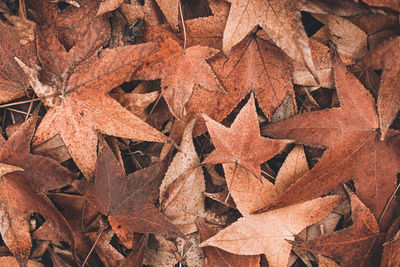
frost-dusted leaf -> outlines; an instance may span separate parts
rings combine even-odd
[[[268,261],[269,267],[287,266],[292,245],[287,240],[293,241],[296,234],[306,227],[320,220],[330,213],[337,204],[341,201],[342,197],[338,196],[328,196],[328,197],[316,199],[302,203],[256,215],[247,215],[221,231],[216,235],[205,241],[201,245],[202,247],[209,246],[214,246],[238,255],[255,255],[264,254]]]
[[[203,252],[206,258],[205,262],[205,266],[209,267],[230,266],[237,266],[256,267],[260,266],[260,256],[250,256],[236,255],[225,251],[216,247],[204,246],[206,247],[202,247]],[[201,241],[203,242],[208,239],[217,234],[216,230],[208,226],[203,222],[197,221],[197,225],[199,229]]]
[[[322,236],[315,240],[304,243],[299,247],[327,256],[336,260],[343,266],[378,266],[376,265],[372,265],[371,257],[375,258],[373,247],[379,233],[379,229],[378,224],[374,216],[371,212],[358,198],[354,193],[350,192],[349,195],[351,203],[352,215],[353,224],[347,228]]]
[[[3,256],[5,257],[0,257],[0,263],[2,266],[13,267],[18,267],[20,266],[18,262],[15,257],[9,256]],[[28,260],[27,265],[27,267],[43,267],[44,265],[38,262],[32,260]]]
[[[317,78],[315,71],[309,46],[308,39],[301,22],[300,8],[304,1],[300,1],[294,2],[290,0],[271,0],[267,1],[261,0],[229,0],[231,6],[223,37],[223,51],[228,54],[232,47],[238,43],[252,30],[258,25],[262,27],[271,39],[286,53],[292,58],[305,65],[310,72]]]
[[[379,87],[377,104],[380,126],[382,133],[382,139],[385,135],[400,109],[400,92],[398,84],[400,83],[400,78],[399,74],[400,68],[400,64],[394,58],[400,57],[400,37],[396,37],[385,41],[374,49],[364,58],[363,63],[365,67],[372,67],[375,69],[383,69]]]
[[[260,107],[267,116],[271,116],[272,114],[282,102],[288,93],[294,101],[294,92],[292,88],[290,73],[291,66],[290,60],[281,50],[255,34],[246,38],[231,50],[228,58],[221,54],[212,59],[210,63],[218,78],[223,86],[227,90],[233,88],[243,88],[242,93],[243,97],[250,92],[254,92]]]
[[[261,175],[260,164],[271,158],[282,150],[291,141],[285,140],[277,140],[261,137],[259,125],[256,110],[254,97],[252,93],[247,103],[242,109],[230,127],[228,128],[210,118],[204,114],[204,118],[213,143],[216,149],[203,161],[203,164],[234,163],[244,167],[252,173],[256,177],[260,179]]]
[[[199,46],[191,47],[184,50],[180,47],[178,43],[168,37],[160,43],[161,50],[149,57],[146,63],[135,73],[135,77],[150,80],[161,78],[161,87],[164,91],[163,95],[167,103],[172,114],[179,119],[182,119],[186,112],[185,106],[192,94],[195,85],[199,85],[210,91],[223,91],[212,69],[209,65],[206,60],[216,54],[218,50],[207,47]]]
[[[125,108],[137,116],[140,117],[142,116],[144,111],[150,104],[156,100],[159,94],[157,91],[143,94],[134,92],[134,91],[130,93],[125,93],[122,89],[118,88],[117,89],[112,91],[109,96],[111,96],[115,99]]]
[[[180,146],[180,150],[175,156],[166,173],[160,188],[160,205],[163,212],[174,224],[179,229],[186,235],[198,231],[195,222],[196,216],[201,216],[205,211],[204,202],[205,180],[198,156],[193,143],[192,132],[196,121],[194,118],[188,125],[184,132]]]
[[[59,43],[52,32],[48,31],[46,35],[38,38],[40,42],[46,44],[52,48],[42,52],[40,58],[45,67],[45,73],[54,78],[50,85],[45,84],[34,77],[30,80],[33,90],[39,90],[44,86],[49,86],[56,89],[64,97],[56,96],[59,100],[54,102],[60,104],[50,109],[41,122],[35,134],[35,145],[39,144],[58,134],[61,136],[72,158],[87,178],[92,177],[96,159],[97,131],[110,135],[141,140],[164,142],[167,138],[162,134],[125,109],[107,94],[115,87],[130,79],[131,74],[140,65],[145,57],[155,52],[158,48],[155,44],[151,43],[134,46],[128,46],[104,50],[99,57],[94,56],[83,62],[78,52],[84,53],[83,58],[87,58],[92,53],[94,48],[102,44],[96,36],[88,35],[83,40],[91,44],[82,50],[78,48],[85,45],[79,42],[67,53]],[[56,62],[65,63],[60,65]],[[25,70],[29,69],[26,65]]]
[[[172,236],[181,235],[171,222],[162,214],[154,204],[158,196],[158,189],[160,185],[166,169],[165,163],[162,162],[140,170],[128,175],[126,175],[113,153],[103,139],[100,139],[99,148],[99,157],[96,164],[95,179],[94,183],[83,181],[75,181],[74,185],[87,199],[93,203],[102,214],[107,215],[113,230],[118,234],[125,235],[130,232],[151,233],[162,234]]]
[[[40,195],[33,191],[29,187],[28,179],[22,172],[5,174],[0,179],[0,217],[1,225],[0,230],[2,238],[9,249],[14,255],[18,261],[23,266],[27,263],[32,244],[31,239],[29,221],[30,223],[30,216],[34,213],[40,214],[45,220],[44,224],[52,230],[52,237],[58,238],[54,241],[65,241],[71,244],[73,243],[73,234],[71,229],[64,217],[46,200]]]
[[[269,207],[278,197],[282,195],[288,186],[293,183],[308,170],[307,162],[305,158],[304,149],[300,146],[294,148],[288,155],[279,172],[276,178],[275,185],[263,178],[261,182],[255,179],[253,174],[242,166],[236,166],[232,163],[223,165],[227,185],[230,191],[230,193],[238,209],[243,215],[250,214],[265,207]]]
[[[400,170],[400,164],[396,141],[397,131],[391,130],[387,133],[384,141],[380,141],[380,136],[377,130],[379,126],[374,100],[370,94],[353,75],[348,72],[342,63],[336,55],[333,60],[335,83],[341,106],[340,108],[334,108],[301,114],[283,121],[268,125],[261,132],[277,138],[288,138],[295,139],[307,145],[321,146],[328,147],[319,162],[307,173],[288,188],[285,195],[278,200],[279,205],[288,205],[317,197],[336,188],[342,183],[354,179],[358,196],[378,219],[395,188],[396,180],[396,175]],[[382,221],[382,225],[386,225],[391,215],[390,207]]]
[[[98,17],[104,14],[112,11],[118,8],[124,1],[125,0],[107,0],[102,2],[101,2],[97,13],[96,16],[97,17]]]

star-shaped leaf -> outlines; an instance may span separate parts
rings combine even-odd
[[[285,140],[277,140],[266,138],[261,136],[255,104],[254,96],[252,94],[247,103],[238,114],[235,120],[229,128],[226,127],[210,118],[204,114],[204,118],[213,143],[216,149],[203,161],[203,164],[232,163],[236,163],[244,167],[260,179],[261,177],[260,164],[271,158],[282,150],[291,141]]]
[[[255,255],[264,254],[268,261],[269,267],[274,267],[287,266],[292,245],[286,241],[289,240],[293,241],[296,235],[306,227],[322,219],[330,213],[342,199],[340,196],[327,196],[329,197],[315,199],[310,201],[256,215],[248,215],[240,219],[201,244],[202,247],[207,246],[214,246],[238,255]]]
[[[74,182],[74,186],[105,215],[107,215],[111,225],[116,233],[124,233],[133,232],[162,234],[171,236],[182,235],[169,220],[158,209],[155,205],[155,203],[159,195],[159,187],[166,170],[165,163],[162,162],[140,170],[128,175],[127,176],[115,156],[103,139],[101,138],[99,144],[99,155],[96,166],[95,177],[95,182],[78,181]]]
[[[40,193],[67,185],[75,178],[75,175],[56,161],[50,158],[30,153],[30,145],[34,132],[37,119],[37,115],[35,113],[33,116],[21,125],[18,129],[7,141],[0,135],[0,162],[20,167],[25,171],[25,175],[29,178],[31,186],[35,192]]]
[[[42,29],[43,34],[38,36],[38,41],[46,45],[40,46],[49,48],[45,51],[40,52],[40,59],[45,68],[42,73],[51,81],[47,83],[39,81],[39,70],[27,66],[21,61],[17,60],[27,75],[33,88],[38,95],[47,97],[45,103],[51,107],[41,122],[35,134],[35,144],[40,144],[59,133],[71,156],[77,165],[87,178],[92,177],[96,160],[97,132],[120,137],[149,141],[164,142],[167,138],[162,134],[125,109],[108,95],[113,88],[131,79],[131,75],[137,67],[143,63],[144,58],[157,51],[158,46],[153,43],[109,49],[105,49],[98,57],[94,55],[85,61],[81,61],[89,57],[104,40],[99,41],[99,36],[92,33],[103,24],[101,23],[89,31],[82,40],[86,45],[79,42],[68,53],[58,41],[53,31]],[[50,97],[54,93],[59,95]]]
[[[212,69],[209,65],[206,60],[216,54],[218,50],[202,46],[194,46],[183,50],[177,42],[169,38],[160,42],[161,49],[149,58],[147,63],[135,73],[135,77],[150,80],[161,78],[161,86],[164,91],[163,95],[167,103],[172,114],[177,118],[181,120],[186,113],[185,106],[192,94],[194,85],[199,85],[210,91],[223,91]]]
[[[358,196],[378,219],[395,188],[396,175],[400,170],[400,161],[394,136],[398,135],[398,131],[388,130],[384,140],[380,141],[378,118],[374,101],[370,94],[353,75],[348,72],[336,54],[333,59],[333,63],[335,83],[341,106],[340,108],[334,108],[301,114],[283,121],[268,125],[261,132],[278,138],[286,138],[295,139],[307,145],[321,146],[328,147],[323,156],[315,166],[288,189],[283,197],[278,200],[279,205],[288,205],[317,197],[336,188],[342,183],[354,179]],[[390,210],[385,214],[386,219],[390,218]],[[388,222],[384,219],[382,223]]]

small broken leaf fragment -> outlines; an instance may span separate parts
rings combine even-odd
[[[261,175],[260,164],[271,158],[282,150],[291,141],[287,140],[277,140],[261,137],[254,97],[252,93],[247,103],[238,114],[235,120],[229,128],[226,127],[210,118],[205,114],[203,114],[205,121],[213,143],[216,149],[203,161],[203,164],[234,163],[244,167],[252,173],[256,177],[261,180]]]
[[[205,241],[200,245],[201,247],[210,246],[214,246],[238,255],[255,255],[264,254],[268,261],[269,267],[274,267],[287,266],[292,245],[287,240],[294,241],[295,235],[308,226],[322,219],[330,213],[342,200],[342,196],[329,196],[324,198],[320,198],[283,208],[255,215],[247,215],[221,231],[216,235]]]

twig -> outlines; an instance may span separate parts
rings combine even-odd
[[[184,20],[183,15],[181,1],[179,1],[179,10],[182,22],[183,31],[184,35],[184,41],[183,50],[187,49],[186,48],[186,39],[187,41],[186,29]]]

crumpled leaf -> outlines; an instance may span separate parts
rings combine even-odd
[[[337,204],[341,201],[342,197],[338,196],[329,196],[324,198],[320,198],[283,208],[255,215],[247,215],[221,231],[216,235],[205,241],[201,245],[201,247],[210,246],[214,246],[238,255],[255,255],[264,254],[268,261],[269,267],[287,266],[292,245],[286,241],[289,240],[294,241],[294,236],[307,226],[312,224],[320,220],[330,213]]]
[[[118,8],[124,1],[125,0],[106,0],[101,2],[97,13],[96,16],[97,17],[98,17],[104,14],[112,11]]]

